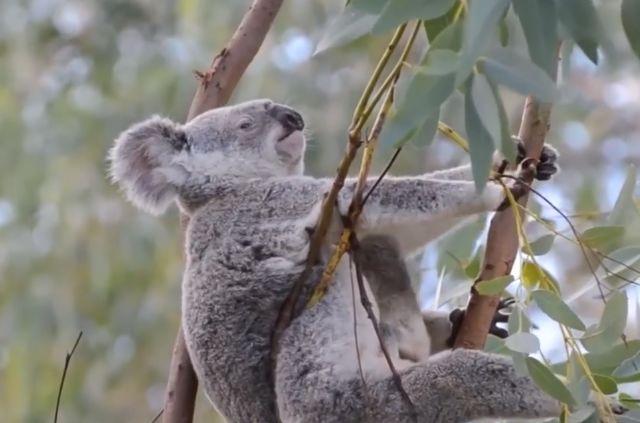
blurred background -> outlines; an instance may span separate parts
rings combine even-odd
[[[156,113],[183,121],[196,86],[193,70],[206,68],[214,54],[224,46],[247,8],[249,1],[147,0],[1,0],[0,7],[0,418],[4,422],[38,422],[51,420],[65,355],[81,330],[85,333],[72,360],[62,400],[61,417],[65,422],[150,421],[161,408],[171,350],[179,319],[181,259],[181,237],[176,209],[161,218],[150,217],[128,204],[107,179],[105,157],[113,139],[132,123]],[[618,1],[601,1],[598,5],[615,52],[596,67],[577,49],[563,62],[560,80],[563,95],[554,110],[549,140],[561,153],[562,174],[540,189],[580,227],[590,226],[613,206],[630,164],[640,163],[640,62],[631,54],[621,28]],[[343,0],[286,0],[269,36],[234,95],[234,102],[260,97],[288,103],[302,112],[310,128],[306,170],[313,175],[332,176],[344,149],[346,128],[356,101],[388,37],[370,38],[318,55],[313,54],[327,24],[344,6]],[[424,306],[432,306],[436,280],[443,273],[439,303],[467,291],[467,286],[444,257],[454,248],[464,261],[473,255],[485,219],[481,219],[411,262]],[[568,293],[577,293],[571,303],[586,322],[597,321],[601,307],[589,285],[593,283],[579,249],[561,240],[540,260]],[[429,148],[407,145],[393,169],[393,174],[416,173],[459,164],[466,158],[462,151],[439,136]],[[448,101],[441,119],[464,134],[462,95]],[[515,134],[524,98],[505,90],[505,100]],[[540,321],[544,349],[552,358],[559,353],[554,328]],[[638,338],[638,294],[630,290],[631,305],[627,337]],[[215,415],[200,392],[196,421],[212,421]],[[567,234],[568,228],[549,207],[532,206]],[[376,168],[381,169],[390,155],[390,148],[381,149]],[[529,226],[533,238],[545,233],[538,224]],[[412,61],[418,60],[426,42],[423,35]],[[526,47],[514,24],[511,36]]]

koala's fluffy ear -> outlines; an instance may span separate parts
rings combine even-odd
[[[125,192],[129,200],[139,207],[153,214],[162,214],[176,197],[178,187],[186,180],[188,173],[175,159],[177,155],[188,147],[187,136],[182,127],[168,119],[155,116],[133,126],[121,134],[115,141],[115,146],[110,150],[111,174],[114,181],[118,183]]]

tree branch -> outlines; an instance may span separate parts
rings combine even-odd
[[[491,221],[483,267],[480,275],[476,282],[490,280],[510,273],[519,247],[519,241],[514,213],[509,207],[501,211],[496,212]],[[481,295],[472,287],[470,299],[465,312],[464,318],[454,343],[454,348],[482,349],[500,300],[499,296],[487,296]],[[551,105],[546,103],[539,103],[535,98],[528,96],[526,100],[518,136],[523,141],[527,157],[539,158],[544,144],[544,140],[549,128]],[[526,205],[527,199],[526,195],[517,200],[520,205]],[[533,176],[525,174],[525,182],[531,184]]]
[[[214,58],[210,67],[204,72],[195,72],[200,82],[189,109],[187,120],[191,120],[203,112],[226,104],[241,77],[257,53],[279,10],[283,0],[254,0],[229,42]],[[190,360],[186,346],[182,327],[179,327],[174,346],[164,401],[163,423],[192,423],[197,389],[197,379]],[[184,214],[181,219],[185,228],[188,219]]]

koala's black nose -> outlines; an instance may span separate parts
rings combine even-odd
[[[301,115],[297,112],[292,109],[285,106],[275,104],[269,109],[268,113],[284,126],[284,128],[291,131],[300,130],[304,129],[304,121]]]

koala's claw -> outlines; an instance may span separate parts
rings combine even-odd
[[[548,144],[544,144],[536,169],[536,174],[535,178],[538,180],[543,181],[549,180],[559,169],[556,163],[558,156],[557,150]],[[518,141],[517,146],[517,154],[516,161],[519,165],[526,157],[526,152],[522,141]]]
[[[501,311],[508,309],[511,305],[515,303],[515,299],[511,297],[500,300],[498,307],[491,323],[489,333],[500,338],[506,338],[508,334],[507,330],[497,327],[498,323],[506,323],[509,317],[509,313],[501,313]],[[452,325],[451,335],[446,341],[448,346],[452,347],[461,326],[465,314],[465,310],[457,308],[452,310],[449,316],[449,319]]]
[[[493,318],[489,332],[491,334],[500,338],[506,338],[508,335],[508,331],[504,329],[497,326],[498,323],[507,323],[509,318],[509,312],[506,310],[515,303],[515,299],[512,297],[510,297],[500,300],[497,310]],[[506,311],[508,312],[501,312]]]

